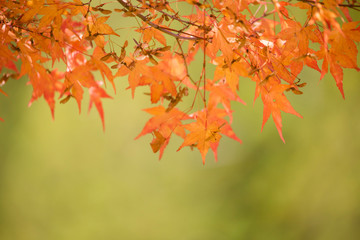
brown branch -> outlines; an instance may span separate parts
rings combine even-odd
[[[152,27],[156,29],[174,37],[178,39],[192,40],[196,41],[197,40],[206,40],[208,39],[196,36],[188,36],[190,37],[180,35],[173,32],[165,28],[150,21],[149,20],[148,18],[138,13],[134,13],[134,17],[135,16],[139,18],[144,22],[145,22],[151,26]],[[124,8],[130,11],[130,7],[132,7],[132,5],[126,2],[124,1],[126,0],[117,0]]]
[[[84,4],[84,5],[88,5],[87,11],[85,15],[84,14],[84,18],[86,18],[90,11],[90,9],[91,5],[90,7],[92,0],[89,0],[89,2]]]
[[[204,40],[203,42],[204,46],[202,47],[204,48],[203,53],[203,71],[204,87],[203,93],[204,95],[204,108],[207,108],[206,97],[206,48],[207,44]],[[203,20],[204,37],[206,33],[205,32],[205,10],[203,10],[203,15],[204,21]],[[206,110],[206,114],[207,116],[207,112]],[[207,126],[207,122],[206,120],[206,124]]]
[[[147,3],[145,3],[148,7],[157,11],[164,15],[165,15],[170,18],[174,20],[178,21],[184,24],[192,25],[197,27],[201,27],[201,26],[194,23],[190,21],[188,21],[181,19],[176,15],[178,14],[172,15],[161,10],[155,8],[151,5]],[[140,0],[136,0],[140,3],[144,3]]]
[[[354,4],[336,4],[341,7],[356,8],[360,8],[360,5]],[[311,4],[315,4],[317,3],[323,5],[324,5],[324,2],[319,2],[311,0],[296,0],[298,1]]]

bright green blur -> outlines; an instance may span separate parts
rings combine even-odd
[[[116,79],[117,95],[113,93],[110,84],[107,88],[114,100],[104,100],[106,131],[102,131],[101,122],[95,108],[87,115],[87,97],[83,103],[81,116],[74,100],[64,105],[56,104],[55,121],[51,120],[50,110],[44,100],[37,101],[28,109],[27,104],[31,96],[31,87],[25,87],[26,80],[9,81],[4,89],[10,97],[0,96],[0,116],[6,120],[0,126],[0,240],[96,240],[139,239],[220,240],[224,239],[245,240],[293,240],[314,239],[318,240],[360,239],[360,131],[359,118],[360,89],[359,74],[355,71],[344,71],[344,88],[346,100],[342,99],[333,79],[329,74],[319,83],[320,73],[310,70],[301,74],[302,82],[307,82],[303,95],[287,94],[293,106],[304,118],[283,114],[283,133],[287,144],[283,144],[271,118],[261,134],[262,106],[260,99],[253,106],[254,84],[248,79],[240,79],[240,95],[247,105],[234,104],[233,128],[244,144],[223,138],[219,147],[219,162],[215,163],[210,151],[207,157],[206,166],[202,165],[200,153],[186,149],[176,152],[181,143],[181,139],[174,137],[159,163],[157,154],[153,154],[149,145],[151,135],[134,140],[150,116],[140,110],[149,106],[149,97],[141,93],[145,88],[137,89],[135,100],[131,99],[130,91],[125,91],[127,79]],[[200,68],[202,63],[197,63],[193,67]]]

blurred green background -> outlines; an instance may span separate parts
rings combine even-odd
[[[204,167],[199,152],[186,149],[176,152],[182,140],[174,139],[166,149],[162,160],[158,162],[158,154],[153,154],[149,145],[150,135],[133,141],[150,116],[140,110],[149,107],[148,97],[138,91],[134,100],[125,89],[127,82],[125,78],[117,80],[117,96],[109,89],[114,99],[104,101],[106,132],[102,131],[101,121],[95,109],[87,114],[87,99],[83,104],[83,112],[80,116],[75,101],[56,106],[55,121],[51,120],[50,110],[44,100],[37,101],[28,109],[27,104],[31,96],[31,87],[25,87],[26,79],[9,81],[4,88],[10,97],[0,96],[0,114],[5,120],[0,126],[0,240],[64,240],[133,239],[270,239],[319,239],[323,240],[360,239],[360,132],[359,117],[360,89],[359,74],[354,71],[344,71],[344,86],[346,101],[342,99],[333,79],[329,74],[319,83],[320,74],[310,70],[301,74],[302,81],[307,82],[303,95],[287,94],[293,106],[304,118],[283,114],[283,134],[287,142],[283,144],[272,121],[268,122],[261,134],[262,104],[258,100],[253,107],[254,84],[246,79],[240,80],[240,95],[247,105],[234,104],[234,130],[243,141],[241,145],[224,137],[219,147],[219,162],[215,163],[213,156],[209,153]]]

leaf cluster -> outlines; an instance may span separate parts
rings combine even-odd
[[[91,0],[85,3],[78,0],[67,1],[55,0],[9,0],[0,3],[0,93],[7,95],[1,88],[11,79],[17,79],[26,75],[34,91],[29,104],[42,97],[48,102],[53,118],[56,101],[62,104],[76,100],[80,113],[84,91],[88,91],[90,98],[89,111],[94,104],[105,128],[102,98],[112,98],[106,91],[108,82],[116,91],[115,80],[125,76],[133,98],[139,87],[147,89],[150,103],[156,106],[144,110],[152,116],[137,138],[149,134],[154,137],[150,144],[153,151],[160,152],[160,159],[174,133],[184,140],[179,150],[186,147],[199,149],[204,163],[207,152],[211,148],[217,160],[217,147],[223,135],[240,142],[231,127],[232,113],[231,102],[244,103],[239,96],[239,78],[246,78],[256,83],[254,101],[259,98],[263,105],[263,118],[262,129],[271,116],[283,142],[281,111],[301,117],[294,109],[287,98],[289,94],[302,95],[306,82],[298,76],[306,66],[320,72],[320,80],[330,71],[341,94],[345,98],[343,87],[343,68],[349,68],[359,71],[357,63],[358,51],[357,44],[360,40],[360,21],[353,20],[360,8],[356,0],[301,0],[297,1],[265,0],[181,0],[174,2],[163,0],[117,0],[117,8],[109,8],[108,2],[97,5]],[[136,39],[124,39],[117,33],[116,27],[107,23],[112,15],[136,19],[138,25],[134,31]],[[203,60],[200,77],[194,78],[188,70],[197,55]],[[291,10],[301,9],[306,17],[305,21],[297,20]],[[207,71],[208,65],[213,65],[216,71],[210,77]],[[183,98],[192,98],[193,104],[184,107]],[[53,68],[59,62],[65,65],[63,69]],[[103,80],[96,80],[94,75],[98,71]],[[197,108],[194,103],[200,100],[203,106]],[[134,49],[130,49],[128,41],[134,41]],[[191,15],[183,13],[184,9],[191,9]],[[22,67],[15,67],[19,61]]]

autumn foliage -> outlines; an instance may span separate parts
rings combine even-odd
[[[240,76],[256,83],[254,101],[259,98],[263,105],[263,127],[271,116],[283,142],[281,111],[301,117],[286,97],[291,94],[301,95],[306,82],[298,77],[305,66],[319,71],[321,80],[329,71],[343,97],[343,68],[351,68],[359,72],[357,64],[358,51],[356,43],[360,41],[360,22],[352,19],[359,15],[360,7],[356,0],[270,0],[121,0],[98,3],[94,1],[83,2],[79,0],[66,1],[56,0],[9,0],[0,2],[0,93],[7,95],[1,88],[8,81],[26,76],[33,90],[29,105],[42,96],[47,101],[53,117],[56,102],[63,104],[75,100],[80,111],[85,90],[90,95],[89,111],[94,104],[105,128],[102,98],[110,98],[109,88],[115,91],[116,82],[126,78],[133,98],[138,90],[148,95],[149,100],[153,106],[144,110],[151,116],[137,138],[148,134],[152,135],[151,147],[154,152],[160,152],[160,159],[173,134],[177,135],[184,140],[178,150],[187,147],[199,150],[204,161],[209,148],[216,154],[221,137],[226,136],[240,142],[231,127],[232,115],[231,102],[244,103],[238,94]],[[107,22],[113,16],[125,18],[135,18],[138,24],[131,39],[122,38],[114,27]],[[200,77],[191,76],[189,69],[194,58],[201,59],[202,67]],[[191,98],[192,105],[180,104],[184,98]],[[301,11],[301,20],[294,17],[292,11]],[[210,65],[214,65],[215,71],[212,75],[206,70]],[[93,77],[97,71],[101,76],[100,80]],[[201,106],[194,105],[195,101],[201,101]]]

